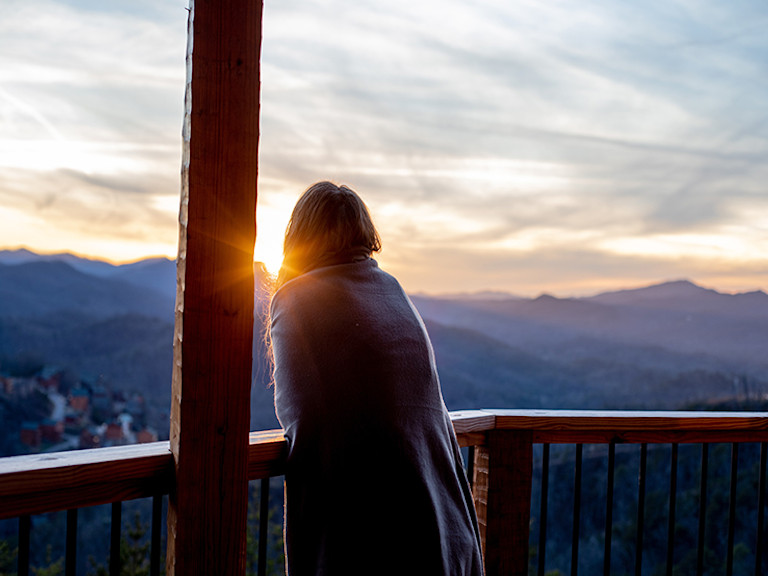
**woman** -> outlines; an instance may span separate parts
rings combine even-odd
[[[432,348],[422,320],[396,280],[381,270],[371,256],[380,249],[380,239],[363,201],[349,188],[322,181],[310,187],[297,202],[286,231],[283,262],[271,306],[271,337],[275,364],[274,375],[276,411],[287,440],[285,536],[287,569],[290,576],[392,575],[482,575],[482,565],[476,516],[455,435],[442,398]]]

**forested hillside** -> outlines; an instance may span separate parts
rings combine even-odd
[[[604,408],[681,408],[727,400],[747,401],[760,399],[768,390],[768,296],[762,292],[734,295],[717,293],[688,282],[673,282],[639,289],[608,293],[582,299],[559,299],[547,295],[530,300],[495,294],[450,298],[413,296],[414,303],[423,315],[433,342],[446,401],[450,409],[489,407]],[[162,434],[167,417],[170,386],[175,265],[172,261],[156,259],[120,266],[63,255],[43,257],[27,252],[0,252],[0,374],[27,373],[37,368],[61,369],[72,377],[103,381],[110,389],[139,392],[147,399],[153,423]],[[257,291],[254,349],[253,428],[276,427],[263,336],[266,292]]]

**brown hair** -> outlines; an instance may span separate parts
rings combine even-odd
[[[378,252],[381,248],[380,238],[364,202],[351,188],[326,181],[321,181],[309,187],[298,200],[287,226],[283,248],[284,259],[278,274],[275,288],[278,289],[288,281],[311,270],[322,266],[352,261],[361,257],[370,257],[373,252]]]

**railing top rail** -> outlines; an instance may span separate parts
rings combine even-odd
[[[451,414],[461,445],[470,445],[478,442],[479,435],[491,430],[530,431],[533,442],[554,443],[582,442],[587,443],[630,442],[747,442],[768,441],[768,412],[647,411],[550,410],[523,410],[489,409],[462,412]]]
[[[148,444],[21,456],[0,459],[0,519],[26,514],[33,514],[94,505],[148,496],[169,491],[173,468],[173,458],[167,441]]]
[[[480,409],[451,412],[451,417],[457,433],[483,432],[495,429],[521,429],[538,430],[571,429],[592,430],[604,428],[633,430],[642,429],[650,430],[671,428],[697,430],[705,429],[712,430],[768,430],[768,412],[666,411],[588,410],[499,409]]]
[[[587,410],[515,410],[500,409],[484,411],[495,415],[495,429],[529,429],[533,430],[564,429],[598,430],[602,429],[621,430],[712,430],[768,430],[768,412],[715,412],[693,411],[609,411]]]
[[[24,474],[26,478],[31,474],[37,474],[50,480],[54,479],[57,474],[75,474],[80,472],[98,470],[106,466],[111,468],[117,466],[119,462],[127,461],[133,463],[137,461],[156,460],[163,462],[170,456],[169,441],[110,447],[23,455],[4,458],[0,458],[0,477],[3,481],[0,485],[0,495],[7,487],[7,482],[17,474]]]
[[[249,480],[283,475],[287,443],[281,429],[263,431],[251,432],[249,436],[248,469]]]
[[[0,458],[0,519],[133,499],[167,493],[170,489],[174,464],[168,441],[145,444]],[[282,474],[286,443],[281,430],[251,432],[249,440],[249,480]]]
[[[169,492],[174,472],[174,461],[167,441],[150,444],[0,458],[0,518],[9,518],[25,514],[34,514],[150,496]],[[496,410],[452,411],[451,418],[462,445],[483,444],[486,433],[493,430],[507,431],[522,430],[530,431],[534,442],[719,442],[768,441],[768,412],[585,411],[565,410]],[[281,475],[284,468],[286,445],[282,430],[269,430],[250,433],[248,473],[250,479]]]

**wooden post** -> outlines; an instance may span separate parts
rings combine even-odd
[[[175,468],[168,517],[167,574],[172,575],[244,575],[245,569],[249,411],[253,322],[253,252],[255,233],[259,104],[259,70],[262,2],[258,0],[190,0],[187,60],[177,296],[170,439]]]
[[[492,430],[487,433],[487,442],[485,446],[478,446],[475,450],[474,483],[473,487],[475,504],[477,511],[487,576],[528,576],[528,563],[532,465],[532,435],[530,431]]]

